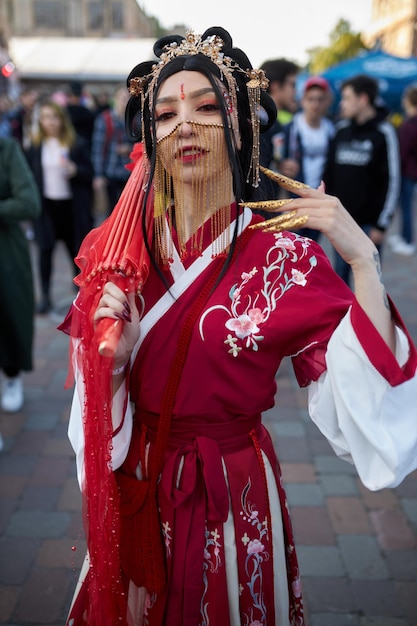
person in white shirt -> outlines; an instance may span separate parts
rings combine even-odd
[[[36,311],[40,314],[46,314],[52,309],[51,294],[51,281],[53,270],[53,254],[57,240],[63,241],[74,268],[74,276],[78,271],[78,267],[72,262],[82,241],[93,225],[92,214],[92,190],[93,168],[90,158],[88,145],[82,138],[77,136],[67,113],[61,106],[52,101],[44,101],[40,107],[39,128],[33,139],[33,143],[27,154],[28,161],[32,169],[42,200],[42,211],[40,216],[34,223],[35,236],[39,251],[39,271],[42,295]]]
[[[333,123],[325,116],[331,101],[331,95],[329,83],[323,77],[313,76],[308,79],[304,85],[301,103],[301,110],[294,115],[293,119],[285,128],[284,156],[298,162],[299,167],[297,179],[316,189],[320,185],[329,147],[329,143],[335,132]],[[312,229],[303,229],[302,234],[316,240],[321,233]]]

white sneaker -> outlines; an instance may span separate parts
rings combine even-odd
[[[404,241],[402,241],[392,246],[392,251],[397,254],[405,256],[412,256],[416,251],[416,245],[412,243],[408,243]]]
[[[18,376],[11,378],[4,376],[2,381],[2,385],[1,406],[2,410],[9,413],[13,413],[18,411],[22,408],[24,399],[23,396],[23,382],[21,376]]]
[[[387,242],[393,250],[395,246],[401,243],[405,243],[405,242],[401,235],[400,235],[396,233],[391,235],[390,234],[387,238]]]

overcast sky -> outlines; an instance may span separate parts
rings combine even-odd
[[[201,34],[209,26],[222,26],[230,32],[236,46],[240,47],[246,52],[254,66],[259,66],[264,60],[284,56],[303,64],[307,61],[306,50],[318,46],[328,46],[330,33],[341,18],[347,19],[355,32],[363,32],[370,24],[372,0],[347,0],[343,3],[337,0],[235,0],[207,0],[203,2],[196,0],[138,0],[138,4],[148,15],[157,17],[163,27],[170,28],[176,24],[184,24]]]

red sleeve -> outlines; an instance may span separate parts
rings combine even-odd
[[[374,326],[366,314],[355,299],[352,306],[351,315],[351,320],[353,328],[367,356],[372,364],[384,378],[388,381],[391,386],[396,386],[408,380],[414,376],[417,366],[417,354],[416,349],[400,315],[394,304],[390,300],[390,304],[392,315],[392,319],[396,326],[402,329],[409,341],[410,349],[409,357],[406,363],[400,367],[394,355]]]
[[[335,329],[346,314],[354,298],[353,292],[334,271],[328,258],[320,246],[314,243],[310,245],[308,257],[313,253],[317,263],[316,267],[308,275],[301,302],[302,306],[300,311],[300,298],[294,305],[290,315],[296,322],[298,329],[303,327],[303,333],[296,332],[294,336],[298,343],[291,346],[291,356],[294,370],[298,383],[302,387],[307,386],[310,382],[319,378],[326,368],[325,356],[328,342]]]

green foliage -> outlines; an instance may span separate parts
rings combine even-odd
[[[309,60],[307,68],[310,73],[315,74],[320,74],[330,67],[356,56],[361,51],[368,50],[362,41],[361,34],[352,32],[350,22],[341,18],[329,36],[329,45],[326,47],[317,47],[308,51],[309,56]]]
[[[162,27],[157,17],[152,16],[148,16],[152,24],[152,29],[153,33],[152,36],[156,39],[160,38],[166,34],[166,30]]]

